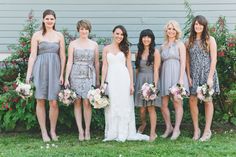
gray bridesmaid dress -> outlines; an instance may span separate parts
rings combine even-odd
[[[204,50],[200,45],[200,41],[195,41],[192,47],[191,47],[189,51],[190,55],[190,76],[192,79],[192,86],[190,89],[190,94],[195,95],[196,95],[196,93],[197,87],[207,83],[208,76],[210,71],[210,66],[211,62],[210,53]],[[217,71],[215,70],[213,78],[213,88],[216,94],[218,94],[220,93],[219,82],[218,78]]]
[[[78,98],[80,98],[87,99],[87,95],[88,91],[92,88],[92,85],[95,86],[96,77],[94,64],[95,58],[95,50],[93,49],[87,48],[89,49],[80,48],[76,48],[74,49],[73,58],[73,62],[72,69],[70,75],[70,81],[71,87],[76,93]]]
[[[169,95],[169,90],[173,85],[177,84],[179,80],[180,70],[180,61],[179,50],[177,44],[177,42],[175,42],[168,47],[161,46],[161,59],[162,61],[160,79],[160,92],[161,96],[165,96]],[[186,73],[185,71],[183,80],[184,82],[184,86],[188,93],[189,91],[189,87]]]
[[[140,63],[139,72],[136,79],[135,87],[135,91],[134,95],[135,99],[134,99],[136,108],[137,107],[141,107],[152,106],[150,105],[161,107],[161,100],[159,94],[158,96],[153,102],[152,100],[148,101],[144,100],[142,97],[141,89],[143,84],[147,82],[148,84],[153,83],[154,76],[153,75],[153,64],[149,65],[151,66],[146,65],[147,60],[142,60],[141,58]],[[159,83],[158,85],[158,91],[159,89]]]
[[[59,48],[60,50],[59,42],[53,42],[43,41],[39,43],[38,48],[38,53],[37,58],[34,65],[33,72],[33,82],[35,86],[36,90],[35,93],[35,97],[36,99],[57,100],[59,91],[60,91],[60,65]]]

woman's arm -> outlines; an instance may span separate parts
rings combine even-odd
[[[209,44],[210,48],[210,55],[211,59],[210,70],[208,77],[207,83],[211,88],[213,85],[213,78],[216,66],[217,60],[217,45],[215,40],[214,37],[210,36],[210,44],[209,42],[210,46]]]
[[[180,61],[180,72],[179,83],[182,84],[183,84],[183,80],[185,71],[186,63],[186,50],[185,46],[182,42],[178,42],[180,43],[177,45],[179,45],[179,49]]]
[[[99,50],[98,45],[96,42],[95,49],[95,64],[96,78],[96,85],[98,88],[100,83],[99,78]]]
[[[70,86],[69,79],[70,74],[73,62],[73,52],[74,48],[73,45],[73,41],[69,44],[68,51],[68,58],[66,68],[65,82],[64,86],[65,84],[65,87]]]
[[[191,88],[192,84],[192,80],[190,74],[190,58],[189,47],[188,49],[189,43],[187,42],[189,41],[185,42],[186,52],[186,71],[188,79],[189,85]]]
[[[64,82],[64,71],[66,62],[65,47],[64,37],[62,33],[59,33],[60,45],[60,58],[61,66],[60,81],[61,86]]]
[[[154,78],[154,84],[156,88],[157,86],[157,84],[159,80],[159,71],[161,62],[160,55],[159,51],[156,49],[155,48],[154,57],[154,76],[153,80]]]
[[[104,85],[104,83],[106,79],[108,66],[107,60],[107,56],[108,48],[106,47],[104,47],[102,57],[103,62],[102,69],[102,74],[101,83],[101,87],[105,86]]]
[[[132,55],[130,51],[129,50],[127,57],[126,62],[129,73],[130,79],[130,94],[132,95],[134,91],[133,78],[133,71],[131,59],[131,55]]]
[[[30,83],[30,77],[31,79],[33,69],[34,63],[37,57],[37,52],[38,42],[39,42],[38,40],[39,32],[37,32],[32,36],[31,43],[31,51],[28,63],[28,65],[26,79],[26,83]]]

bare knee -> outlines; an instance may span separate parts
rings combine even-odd
[[[55,100],[53,100],[49,102],[50,106],[50,108],[54,109],[58,109],[57,101]]]

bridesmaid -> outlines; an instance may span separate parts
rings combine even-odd
[[[208,30],[208,22],[204,16],[199,15],[194,18],[191,26],[190,37],[186,43],[187,51],[187,70],[188,78],[190,86],[190,109],[194,127],[194,133],[193,140],[197,140],[200,138],[200,141],[206,141],[210,139],[212,134],[211,131],[211,126],[214,108],[212,100],[204,103],[205,109],[206,122],[205,127],[203,134],[201,138],[200,137],[201,133],[200,132],[198,121],[198,105],[197,107],[198,102],[196,94],[197,87],[206,83],[212,88],[213,88],[216,93],[220,93],[219,87],[219,83],[217,74],[216,70],[217,54],[217,46],[214,37],[210,36]]]
[[[135,105],[136,107],[140,107],[140,111],[141,125],[138,130],[139,134],[143,132],[146,126],[146,110],[148,110],[150,117],[151,130],[150,131],[150,141],[154,141],[157,135],[156,134],[156,113],[155,106],[159,106],[161,102],[153,101],[146,101],[142,99],[140,91],[142,87],[142,86],[145,82],[150,83],[154,83],[155,87],[157,87],[157,83],[159,78],[160,56],[159,50],[155,49],[155,37],[151,29],[146,29],[142,31],[141,31],[139,39],[138,48],[138,53],[137,53],[135,65],[136,65],[136,74],[135,95]]]
[[[71,86],[72,89],[76,91],[77,98],[74,104],[74,112],[77,125],[79,133],[79,140],[81,141],[86,140],[90,140],[90,127],[92,112],[91,106],[87,98],[87,94],[90,89],[92,85],[99,87],[99,57],[98,44],[88,38],[91,31],[91,23],[87,20],[80,20],[77,24],[77,30],[79,33],[79,38],[71,42],[68,49],[68,60],[66,70],[65,83],[65,87]],[[83,129],[82,122],[82,102],[83,104],[83,112],[85,123],[85,130]]]
[[[169,98],[170,100],[169,92],[169,88],[178,83],[184,85],[184,86],[188,92],[188,83],[187,76],[185,71],[186,57],[186,51],[185,46],[183,42],[179,40],[181,36],[181,30],[179,25],[176,21],[172,20],[167,23],[164,29],[165,29],[165,41],[161,47],[162,69],[161,67],[160,82],[160,91],[162,98],[162,106],[161,110],[163,115],[166,127],[165,133],[160,137],[166,138],[173,132],[172,137],[171,135],[171,140],[175,140],[179,137],[180,133],[180,125],[182,120],[183,114],[183,102],[180,100],[173,100],[173,103],[175,111],[175,124],[174,129],[171,123],[170,114],[168,106]]]
[[[50,135],[53,141],[57,141],[58,139],[56,132],[56,127],[59,111],[57,103],[57,96],[59,92],[60,88],[60,84],[63,85],[63,76],[65,64],[65,52],[64,39],[63,35],[59,32],[55,31],[56,16],[54,11],[48,9],[43,12],[42,30],[38,31],[39,32],[34,33],[31,41],[31,53],[29,59],[27,74],[26,79],[26,83],[29,83],[32,75],[33,77],[33,82],[36,88],[35,95],[37,102],[36,108],[36,112],[42,135],[43,141],[49,143],[50,139],[47,132],[46,125],[46,121],[45,100],[49,100],[50,110],[49,108],[50,130]]]

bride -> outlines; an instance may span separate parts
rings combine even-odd
[[[128,140],[149,140],[149,136],[136,133],[135,120],[134,108],[133,95],[134,90],[133,83],[133,77],[131,59],[131,54],[129,50],[129,44],[127,38],[127,30],[121,25],[117,25],[113,30],[113,42],[109,45],[103,48],[103,61],[102,74],[101,87],[103,87],[105,81],[109,83],[107,89],[110,101],[110,105],[105,108],[105,137],[104,141],[109,141],[113,140],[125,142],[123,141]]]

